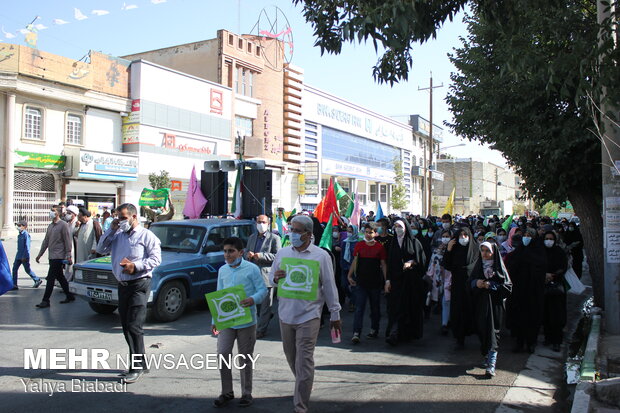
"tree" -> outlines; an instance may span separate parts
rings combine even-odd
[[[150,185],[154,190],[165,188],[170,188],[171,182],[168,171],[161,170],[159,174],[155,173],[150,173],[148,177]]]
[[[395,182],[392,188],[391,199],[392,209],[399,211],[405,210],[408,206],[406,190],[404,183],[404,177],[402,161],[400,158],[395,158],[392,163],[393,163],[394,172],[395,176]]]
[[[535,10],[522,8],[514,12],[513,21],[504,26],[496,20],[490,21],[478,12],[467,18],[469,36],[450,58],[459,71],[451,76],[453,81],[447,100],[455,120],[450,125],[457,134],[472,140],[487,143],[504,154],[508,163],[524,180],[523,191],[539,204],[570,200],[582,222],[582,231],[593,283],[595,300],[599,306],[603,304],[603,265],[602,246],[600,142],[590,131],[594,124],[588,101],[582,93],[587,87],[592,92],[597,82],[597,56],[590,52],[597,39],[596,6],[592,1],[567,1],[563,6]],[[518,73],[511,70],[514,55],[519,55],[521,69]],[[550,71],[553,77],[561,79],[562,87],[556,88],[549,80]],[[584,55],[591,57],[587,64],[583,64]],[[512,25],[516,22],[520,26],[518,31]]]

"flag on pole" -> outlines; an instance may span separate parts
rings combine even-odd
[[[442,213],[442,215],[444,214],[448,214],[453,215],[454,207],[455,191],[455,187],[454,187],[449,197],[446,205]]]
[[[354,195],[349,202],[347,209],[344,215],[345,217],[350,219],[354,209],[355,200],[354,202],[355,196],[356,195]]]
[[[332,249],[333,235],[332,233],[333,231],[332,225],[333,221],[333,214],[332,214],[329,219],[326,225],[321,238],[320,242],[318,246],[321,248],[325,248],[330,250]]]
[[[314,212],[314,216],[322,223],[329,221],[332,214],[339,216],[339,212],[334,187],[334,179],[331,179],[326,195],[317,207]]]
[[[0,296],[13,288],[13,282],[12,275],[7,257],[1,241],[0,242]]]
[[[513,221],[513,215],[512,215],[503,223],[502,228],[507,232],[508,232],[511,225]]]
[[[231,212],[235,218],[240,219],[242,216],[242,207],[241,200],[243,189],[242,190],[243,185],[242,178],[243,171],[243,167],[241,164],[237,169],[237,175],[234,188],[233,194],[233,198],[231,208]]]
[[[190,180],[183,211],[183,214],[191,219],[196,219],[200,218],[206,204],[208,203],[201,190],[199,182],[196,176],[195,166],[194,166],[191,173]],[[165,207],[165,200],[164,205]]]
[[[379,200],[377,200],[377,211],[375,215],[375,222],[376,222],[385,216],[382,210],[381,204]]]
[[[339,200],[343,197],[347,195],[346,191],[341,187],[337,181],[337,180],[334,179],[334,187],[336,199]]]
[[[354,207],[350,217],[350,222],[351,224],[359,227],[361,216],[360,206],[359,201],[359,194],[355,195]]]

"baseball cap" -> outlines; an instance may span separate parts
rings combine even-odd
[[[27,221],[23,220],[21,220],[15,223],[16,226],[20,226],[27,227]]]

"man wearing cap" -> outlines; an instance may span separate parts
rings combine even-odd
[[[63,304],[71,302],[75,300],[74,296],[69,290],[68,283],[63,274],[63,265],[72,263],[72,246],[73,244],[69,224],[61,219],[62,208],[57,204],[50,209],[50,217],[52,220],[47,229],[40,251],[35,260],[38,264],[41,257],[48,249],[49,263],[49,268],[45,292],[41,303],[35,306],[42,308],[50,307],[50,299],[54,286],[57,279],[66,295],[66,299],[59,302]]]
[[[26,272],[32,279],[34,282],[34,288],[38,288],[41,285],[42,281],[33,271],[30,266],[30,253],[31,239],[27,229],[27,222],[23,220],[16,223],[19,233],[17,241],[17,251],[12,269],[13,285],[13,290],[18,290],[18,271],[20,266],[23,265]]]

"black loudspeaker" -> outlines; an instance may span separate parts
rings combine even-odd
[[[263,169],[259,170],[245,169],[243,177],[242,212],[244,218],[251,219],[261,214],[265,214],[271,217],[272,205],[272,171]]]
[[[200,184],[202,193],[208,201],[203,213],[204,214],[213,215],[215,216],[227,214],[228,193],[227,188],[227,172],[208,172],[202,171]]]

